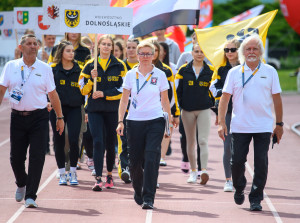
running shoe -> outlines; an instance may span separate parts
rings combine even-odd
[[[107,175],[106,180],[105,187],[108,189],[113,189],[114,188],[114,184],[113,180],[112,175]]]
[[[182,162],[181,165],[181,170],[185,173],[189,173],[189,171],[190,167],[189,162]]]
[[[121,178],[126,184],[131,183],[131,181],[129,169],[127,166],[125,170],[124,168],[123,171],[121,174]]]
[[[76,172],[71,172],[70,175],[70,185],[78,185],[79,184],[77,179],[77,175]]]
[[[25,207],[28,208],[37,208],[38,206],[33,199],[29,198],[27,198],[25,202]]]
[[[76,169],[79,170],[81,169],[81,165],[79,161],[77,163]]]
[[[233,192],[234,191],[232,181],[231,180],[227,180],[225,183],[224,188],[224,192]]]
[[[167,164],[162,157],[160,160],[160,166],[167,166]]]
[[[190,177],[188,178],[187,183],[196,183],[197,181],[197,171],[191,171],[190,173]]]
[[[201,179],[200,183],[201,185],[205,185],[209,179],[209,176],[206,170],[202,171],[202,173],[200,179]]]
[[[96,178],[96,182],[92,189],[94,191],[102,191],[102,186],[103,188],[101,177],[97,177],[99,178]]]
[[[94,163],[93,159],[88,158],[86,163],[88,167],[88,169],[93,170],[94,168]]]
[[[20,202],[24,199],[26,191],[26,186],[22,187],[17,187],[17,189],[15,195],[15,200],[18,202]]]
[[[60,174],[59,185],[67,185],[67,174],[63,173],[65,174]]]
[[[91,174],[92,176],[96,176],[96,172],[95,169],[93,169]]]

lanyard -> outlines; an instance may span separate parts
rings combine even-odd
[[[28,80],[34,68],[31,68],[31,70],[27,77],[25,79],[24,75],[25,77],[24,72],[24,68],[25,67],[21,66],[21,74],[22,78],[21,89],[25,84],[27,80]]]
[[[245,86],[250,80],[258,71],[260,67],[261,63],[260,62],[257,68],[252,74],[246,81],[245,83],[244,70],[244,66],[243,64],[242,71],[242,77],[243,89]]]
[[[105,67],[104,72],[106,71],[110,63],[111,59],[108,59],[108,60]],[[100,64],[101,60],[100,55],[98,58],[98,61]],[[100,65],[101,67],[101,64]]]
[[[150,79],[153,73],[154,72],[152,72],[143,84],[141,88],[139,88],[139,79],[138,72],[136,72],[136,81],[137,89],[137,93],[138,95],[141,90],[147,83]]]

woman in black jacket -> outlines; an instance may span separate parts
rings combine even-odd
[[[94,166],[96,174],[96,183],[92,189],[95,191],[102,191],[102,177],[104,154],[106,148],[106,159],[107,173],[105,187],[108,188],[114,188],[114,184],[112,176],[112,172],[115,159],[116,130],[118,123],[118,108],[120,99],[122,95],[122,88],[123,78],[127,71],[126,64],[112,55],[114,44],[112,37],[108,35],[104,35],[100,38],[98,46],[99,52],[97,60],[97,69],[94,69],[94,59],[88,61],[83,70],[80,77],[79,84],[81,87],[81,94],[89,96],[87,104],[87,108],[89,124],[90,129],[93,140],[94,151],[93,155],[94,161]],[[93,91],[95,78],[97,89]]]
[[[189,63],[181,66],[176,75],[178,82],[177,93],[179,104],[182,110],[181,114],[187,140],[187,153],[191,168],[190,176],[187,182],[190,183],[196,183],[197,179],[195,146],[196,138],[196,128],[199,130],[197,135],[200,148],[201,170],[201,179],[200,184],[205,185],[209,178],[207,171],[208,151],[208,138],[210,130],[211,120],[210,108],[214,105],[209,88],[213,72],[213,68],[208,65],[204,62],[204,55],[199,45],[195,44],[192,51],[193,60]]]
[[[53,71],[56,88],[58,94],[61,102],[63,114],[68,130],[68,137],[70,145],[70,185],[78,185],[76,170],[79,150],[78,141],[81,125],[81,106],[84,102],[84,99],[78,87],[78,80],[81,70],[78,64],[74,60],[74,48],[71,42],[66,41],[62,41],[57,48],[53,63],[51,66]],[[64,151],[65,143],[65,132],[60,136],[56,130],[56,116],[53,110],[50,113],[50,121],[52,126],[54,138],[55,155],[60,175],[59,185],[67,185],[67,177],[65,173],[65,155]]]

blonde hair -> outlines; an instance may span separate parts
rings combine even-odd
[[[137,54],[139,53],[139,49],[146,47],[152,48],[151,49],[153,55],[155,51],[155,48],[153,44],[152,42],[151,44],[151,42],[147,40],[144,40],[140,42],[137,47]]]
[[[224,49],[228,44],[234,44],[237,49],[239,49],[239,48],[241,44],[239,40],[235,39],[230,39],[232,40],[227,40],[224,45]],[[228,61],[228,60],[226,56],[225,51],[224,54],[224,60],[227,61]]]
[[[107,34],[103,35],[102,35],[99,40],[98,42],[97,49],[97,53],[98,53],[97,55],[101,54],[100,53],[99,46],[104,39],[108,39],[111,40],[112,44],[112,49],[111,54],[113,54],[114,50],[114,41],[111,35]]]

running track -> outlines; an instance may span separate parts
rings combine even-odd
[[[176,130],[172,140],[173,154],[166,159],[168,166],[160,169],[159,181],[160,187],[157,192],[154,211],[144,211],[133,201],[133,192],[131,185],[127,185],[121,182],[116,173],[114,173],[116,188],[111,190],[106,189],[102,192],[92,192],[91,187],[94,183],[94,179],[84,163],[83,169],[78,171],[79,186],[58,186],[58,181],[55,177],[56,171],[56,165],[54,155],[47,155],[37,201],[39,208],[35,209],[24,209],[24,202],[18,203],[14,200],[15,186],[13,174],[9,162],[9,129],[10,109],[7,102],[3,102],[0,108],[0,175],[1,179],[0,194],[0,222],[41,222],[45,223],[50,222],[127,222],[134,223],[145,222],[149,223],[168,222],[174,223],[179,222],[253,222],[257,223],[280,222],[300,222],[300,138],[289,129],[295,123],[300,121],[300,94],[291,94],[283,95],[284,111],[284,137],[280,145],[276,145],[274,149],[269,151],[269,173],[265,193],[265,199],[262,203],[263,212],[250,212],[248,198],[242,206],[237,206],[233,200],[233,193],[223,193],[224,175],[222,160],[223,149],[221,140],[217,137],[217,128],[212,124],[211,132],[209,140],[209,171],[210,179],[206,187],[199,184],[190,185],[186,183],[188,176],[183,174],[179,169],[181,156],[178,131]],[[253,163],[253,153],[250,148],[246,176],[248,180],[246,194],[249,193]],[[215,120],[213,114],[211,122]]]

